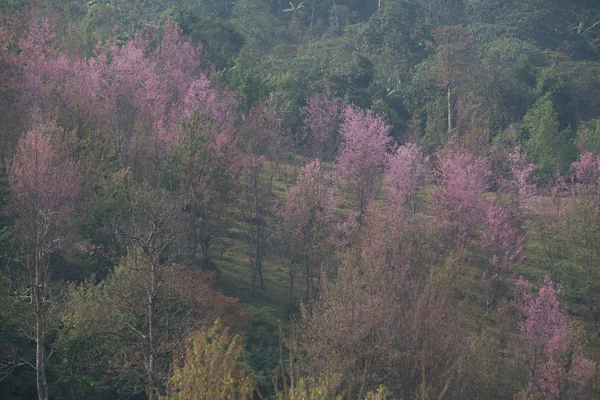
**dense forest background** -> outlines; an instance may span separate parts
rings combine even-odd
[[[0,399],[377,399],[553,399],[600,398],[600,196],[600,3],[591,0],[239,0],[0,0]]]

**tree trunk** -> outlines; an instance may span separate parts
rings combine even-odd
[[[38,308],[36,311],[36,374],[38,394],[38,400],[48,400],[48,389],[45,371],[46,362],[45,351],[44,328],[42,310]],[[36,307],[41,307],[41,299],[39,298],[35,300],[38,303]],[[39,290],[37,286],[35,290]]]
[[[250,256],[250,260],[252,277],[252,294],[255,295],[256,283],[256,275],[257,277],[256,270],[256,264],[254,260],[253,261],[252,256]]]
[[[291,302],[293,297],[294,283],[294,279],[293,275],[289,275],[290,279],[289,298],[290,303]]]
[[[48,388],[45,371],[46,364],[45,343],[44,299],[44,280],[42,274],[42,259],[41,259],[38,245],[36,242],[36,255],[34,267],[35,269],[35,277],[32,292],[32,301],[36,318],[36,330],[35,334],[36,340],[36,380],[39,400],[48,400]]]
[[[197,231],[195,217],[192,211],[189,216],[188,235],[188,253],[193,260],[195,257],[196,251],[198,244]]]
[[[148,319],[148,358],[147,363],[148,387],[149,387],[147,392],[148,400],[154,400],[155,396],[155,387],[153,379],[154,363],[153,318],[153,299],[155,291],[156,281],[156,272],[154,262],[151,262],[151,268],[150,275],[151,283],[150,290],[148,293],[148,303],[147,307]]]
[[[259,279],[260,281],[260,285],[261,289],[264,289],[265,287],[262,271],[262,255],[261,255],[259,267],[257,272],[258,272]]]
[[[451,92],[451,84],[449,84],[447,90],[447,109],[448,129],[448,136],[450,137],[452,133],[452,113]]]
[[[309,271],[309,267],[307,264],[306,269],[306,302],[310,301],[309,300],[310,294],[310,278]]]
[[[205,267],[209,267],[210,263],[210,259],[209,246],[210,246],[209,241],[210,239],[207,237],[201,240],[200,243],[201,248],[203,257],[203,263]]]
[[[426,380],[425,358],[422,354],[421,367],[421,400],[427,400],[427,392],[426,387],[427,389]]]

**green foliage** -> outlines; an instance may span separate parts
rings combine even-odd
[[[260,62],[263,54],[273,47],[277,43],[277,39],[282,35],[281,26],[279,22],[269,11],[263,0],[238,0],[232,10],[232,22],[243,35],[246,39],[243,54],[251,59],[255,62]]]
[[[8,164],[28,116],[6,54],[18,53],[31,16],[47,16],[57,33],[44,57],[48,74],[82,58],[91,59],[98,43],[124,45],[143,26],[161,32],[166,23],[175,22],[191,42],[204,45],[203,72],[240,101],[234,106],[241,117],[229,127],[235,137],[254,106],[270,97],[279,127],[295,140],[303,130],[299,110],[313,93],[328,90],[356,105],[385,115],[398,142],[418,142],[429,155],[448,143],[446,93],[439,87],[435,64],[439,54],[431,34],[441,27],[462,24],[476,39],[458,61],[468,65],[468,71],[452,93],[455,126],[461,118],[465,124],[454,132],[458,143],[467,142],[466,131],[484,144],[468,150],[489,155],[488,138],[496,147],[491,157],[506,158],[506,151],[520,145],[537,168],[534,180],[542,186],[560,176],[570,177],[569,165],[576,157],[576,151],[600,153],[600,9],[595,1],[521,0],[271,0],[33,0],[0,0],[0,53],[1,111],[14,121],[2,134],[1,162]],[[64,310],[62,297],[52,299],[63,320],[51,327],[48,340],[51,398],[117,399],[143,390],[142,358],[130,361],[138,342],[129,324],[139,331],[144,324],[141,282],[146,275],[126,266],[126,253],[135,253],[122,228],[145,225],[138,219],[155,201],[136,201],[136,188],[152,168],[142,156],[126,149],[118,157],[105,139],[119,134],[121,121],[105,127],[57,104],[43,104],[44,113],[55,116],[60,126],[77,135],[77,159],[85,173],[74,222],[76,233],[61,243],[62,251],[51,259],[53,287],[62,287],[62,281],[76,281]],[[254,385],[265,396],[278,397],[272,381],[280,361],[276,320],[296,317],[302,284],[288,296],[286,270],[274,254],[265,257],[265,290],[252,291],[247,269],[243,208],[238,202],[239,181],[223,179],[222,166],[208,165],[210,180],[229,207],[225,229],[217,228],[211,253],[216,287],[229,295],[238,296],[255,317],[242,323],[246,341],[219,326],[204,329],[189,341],[188,359],[175,364],[172,386],[191,390],[170,394],[168,398],[216,397],[216,387],[233,389],[241,381],[243,394],[231,390],[224,398],[248,398]],[[596,203],[582,196],[568,201],[536,197],[526,213],[530,235],[526,259],[516,272],[537,280],[548,271],[563,284],[563,298],[588,332],[600,332],[600,276],[596,270],[600,237],[595,216]],[[482,253],[468,249],[468,266],[451,265],[464,278],[449,304],[469,310],[464,334],[468,345],[452,372],[446,398],[510,398],[517,390],[519,356],[506,347],[507,334],[491,309],[483,316]],[[20,333],[31,319],[25,292],[16,292],[14,222],[6,207],[9,194],[2,169],[0,178],[0,391],[2,399],[35,398],[35,371],[26,363],[35,360],[34,344]],[[210,147],[218,127],[205,119],[192,127],[207,136],[177,137],[179,147],[170,143],[154,185],[166,188],[171,212],[180,218],[173,230],[199,217],[181,197],[182,160]],[[197,261],[179,254],[169,266],[176,272],[168,276],[174,288],[162,305],[171,311],[157,321],[165,327],[190,306],[174,299],[189,284],[189,291],[216,302],[228,303],[201,283],[190,278]],[[280,399],[319,399],[345,396],[335,375],[314,376],[299,367],[293,387]],[[282,155],[273,188],[275,204],[293,184],[293,170],[308,161],[300,154]],[[439,239],[428,225],[407,242],[415,244],[412,259],[444,260],[432,238]],[[390,370],[389,389],[403,388],[411,399],[420,373],[412,364],[403,371]],[[50,90],[68,97],[110,82],[99,79],[62,86],[64,76]],[[501,163],[485,201],[497,195],[511,174],[505,159]],[[334,248],[360,248],[344,230]],[[327,279],[337,275],[341,257],[337,251],[327,266]],[[171,354],[162,358],[161,389],[169,378]],[[246,136],[258,137],[269,128],[261,117]],[[194,330],[215,312],[211,307],[195,316]],[[425,373],[431,388],[437,377],[432,364]],[[599,357],[596,335],[585,348]],[[448,360],[448,354],[441,350],[434,355],[440,365]],[[340,224],[348,213],[347,203],[337,211]],[[189,170],[206,172],[197,161],[189,162]],[[428,211],[429,187],[419,194]],[[540,215],[540,209],[559,211],[565,215]],[[202,199],[209,191],[201,186],[194,195]],[[384,388],[366,398],[382,399]],[[385,201],[386,183],[376,201]],[[158,92],[164,82],[149,82]],[[273,144],[263,137],[257,147]],[[262,173],[275,175],[270,165]],[[440,278],[440,286],[448,285],[450,280]],[[66,59],[54,58],[63,49]],[[226,381],[238,373],[243,379]],[[212,360],[226,360],[218,367]],[[163,263],[171,255],[157,257]],[[125,297],[134,307],[125,307]]]
[[[538,100],[525,116],[524,123],[528,130],[529,137],[525,144],[527,152],[532,158],[535,164],[538,175],[543,180],[548,181],[559,174],[565,172],[568,167],[575,157],[575,148],[570,137],[570,130],[560,131],[557,115],[553,108],[553,103],[550,96],[544,96]]]
[[[576,141],[578,149],[583,153],[588,152],[594,154],[600,154],[600,120],[591,120],[593,121],[584,122],[581,124],[577,132],[577,136]]]
[[[178,24],[181,29],[183,34],[190,38],[193,42],[199,42],[203,44],[207,52],[209,61],[219,70],[226,68],[230,68],[234,65],[236,56],[245,43],[245,39],[231,23],[218,18],[212,14],[208,14],[203,11],[203,6],[199,4],[190,4],[186,3],[173,9],[171,12],[174,22]]]
[[[216,83],[235,90],[239,93],[241,102],[241,111],[245,113],[249,112],[259,99],[264,98],[268,92],[266,84],[259,69],[250,66],[250,60],[245,59],[245,54],[241,54],[236,61],[236,65],[232,68],[222,71],[216,75]]]
[[[502,0],[466,0],[467,20],[474,30],[478,37],[485,41],[489,41],[499,36],[509,36],[533,40],[541,48],[555,48],[561,45],[562,41],[568,36],[568,11],[570,7],[565,6],[562,2],[555,0],[525,0],[507,3]],[[582,4],[574,7],[585,9]]]
[[[539,49],[530,43],[514,38],[507,38],[501,37],[487,45],[485,57],[488,62],[502,68],[512,69],[514,76],[520,81],[529,87],[535,86],[537,79],[537,69],[547,64],[547,56]]]
[[[26,2],[25,0],[1,0],[0,3],[0,9],[4,13],[13,13],[18,11],[22,9]]]
[[[189,338],[189,345],[182,363],[175,363],[173,370],[173,374],[169,380],[167,396],[160,398],[166,400],[209,399],[233,400],[244,399],[251,399],[254,391],[254,380],[252,372],[245,361],[243,341],[239,335],[230,335],[227,328],[224,328],[218,319],[210,328],[203,328]]]
[[[431,40],[430,34],[422,23],[421,18],[424,6],[421,2],[413,0],[390,0],[383,2],[383,8],[372,16],[366,24],[362,32],[362,38],[368,50],[378,57],[382,68],[386,69],[390,80],[407,78],[411,67],[424,59],[428,52],[424,41]]]
[[[259,307],[254,307],[250,306],[249,308],[252,313],[253,317],[244,327],[246,334],[246,358],[254,373],[258,390],[264,395],[270,395],[273,390],[272,382],[274,370],[276,371],[280,361],[279,337],[277,332],[278,320],[273,316],[273,311],[269,306]]]
[[[329,9],[329,21],[330,29],[338,34],[342,33],[343,29],[347,26],[355,22],[356,18],[358,17],[358,13],[353,11],[346,6],[339,4],[333,4]]]
[[[119,242],[111,223],[111,218],[118,215],[123,215],[127,206],[127,192],[126,171],[122,171],[112,174],[107,174],[104,179],[96,183],[89,198],[83,206],[84,212],[79,214],[77,219],[80,234],[89,240],[89,251],[80,254],[80,261],[86,266],[84,276],[85,280],[93,274],[102,279],[108,275],[110,269],[118,259],[126,254],[126,250]]]
[[[273,97],[274,103],[278,109],[283,112],[282,126],[296,127],[300,121],[300,109],[303,104],[306,97],[307,93],[302,90],[303,86],[299,78],[288,71],[286,73],[270,76],[267,81],[267,86],[270,92]]]
[[[16,399],[35,398],[37,394],[35,383],[35,370],[25,363],[35,361],[35,348],[21,332],[25,327],[24,323],[29,315],[25,296],[21,293],[16,291],[5,268],[0,271],[0,301],[2,305],[0,309],[0,392],[9,400]]]
[[[556,117],[559,124],[558,130],[574,129],[575,125],[575,121],[573,97],[568,82],[568,77],[566,73],[557,71],[555,68],[543,68],[540,72],[537,81],[537,85],[535,91],[536,96],[540,97],[544,96],[552,102],[553,109],[556,114]]]

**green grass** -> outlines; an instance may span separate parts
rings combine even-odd
[[[213,251],[214,261],[218,270],[217,289],[226,295],[238,298],[244,303],[251,307],[265,309],[269,311],[275,319],[287,320],[286,307],[292,302],[298,302],[303,298],[304,292],[301,276],[296,276],[294,285],[295,289],[291,301],[289,294],[289,280],[287,272],[275,253],[268,252],[265,258],[263,267],[264,289],[257,284],[256,290],[252,291],[252,277],[248,253],[249,251],[248,244],[245,239],[246,227],[240,209],[234,209],[227,237],[217,238],[217,251]],[[299,156],[290,156],[279,167],[279,174],[275,173],[273,180],[272,191],[279,201],[284,199],[288,186],[294,183],[298,167],[304,165],[303,159]],[[270,167],[263,170],[263,177],[267,178],[273,171]]]
[[[265,287],[253,291],[247,243],[245,239],[245,224],[240,210],[234,210],[234,218],[230,225],[227,237],[217,238],[219,251],[213,251],[214,259],[218,269],[217,289],[229,296],[238,298],[252,310],[258,310],[261,319],[273,327],[277,324],[277,320],[288,322],[288,310],[291,303],[299,303],[304,296],[305,289],[301,273],[297,273],[294,284],[295,289],[291,300],[289,296],[289,284],[287,272],[275,253],[269,252],[265,257],[263,271]],[[556,281],[561,281],[561,277],[568,273],[568,266],[549,256],[536,227],[537,219],[555,211],[555,205],[550,197],[538,197],[530,204],[526,227],[528,238],[524,261],[515,269],[515,276],[522,276],[530,282],[536,282],[543,279],[547,272]],[[483,306],[483,293],[478,285],[484,262],[476,252],[469,252],[463,272],[466,288],[462,301],[474,314],[480,314],[482,324],[486,318],[479,308]],[[569,311],[575,318],[577,324],[585,328],[587,339],[586,352],[595,359],[600,359],[600,341],[594,333],[593,319],[586,307],[563,291]],[[288,188],[295,180],[298,169],[308,161],[301,156],[290,155],[279,165],[279,174],[275,174],[272,189],[275,196],[280,200],[284,198]],[[357,208],[354,203],[345,196],[346,200],[338,204],[337,214],[344,215]],[[420,209],[427,206],[433,187],[429,186],[418,193]],[[517,279],[510,279],[507,283],[509,290],[515,286]],[[263,172],[266,177],[275,171],[267,167]],[[322,164],[326,170],[332,167],[327,164]],[[377,199],[382,199],[383,188]],[[494,194],[485,194],[489,197]]]
[[[562,288],[562,298],[561,305],[567,307],[569,314],[573,317],[575,325],[583,328],[585,341],[584,351],[588,357],[594,360],[600,360],[600,338],[596,335],[592,315],[582,301],[570,288],[567,282],[578,277],[572,275],[573,268],[577,268],[565,253],[563,258],[558,260],[553,252],[549,254],[539,233],[539,229],[536,229],[537,219],[549,213],[552,202],[551,198],[539,198],[535,199],[537,206],[529,216],[527,222],[527,245],[525,251],[526,257],[523,263],[517,267],[516,274],[522,276],[530,282],[536,282],[543,279],[546,274],[550,275],[554,282],[567,284]],[[567,251],[566,247],[563,251]]]

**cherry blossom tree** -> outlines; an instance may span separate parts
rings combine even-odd
[[[120,158],[123,166],[129,164],[134,171],[150,167],[150,163],[139,161],[148,158],[154,161],[155,170],[167,147],[177,140],[180,120],[195,110],[222,123],[229,114],[232,104],[220,97],[217,91],[211,87],[208,69],[203,63],[202,45],[195,46],[184,40],[177,25],[167,25],[162,35],[152,25],[144,25],[132,40],[121,46],[111,42],[98,46],[92,59],[75,61],[72,82],[64,93],[65,101],[74,112],[78,123],[93,124],[91,130],[104,132],[114,154]]]
[[[386,175],[385,182],[387,186],[388,197],[393,197],[395,202],[400,202],[405,204],[414,211],[416,211],[417,201],[417,191],[428,181],[428,160],[417,145],[411,144],[407,144],[398,148],[391,157],[389,163],[389,169]]]
[[[434,207],[442,230],[449,246],[457,246],[468,247],[473,243],[474,227],[481,222],[483,215],[483,200],[482,196],[488,185],[488,179],[490,175],[488,161],[481,157],[474,156],[463,148],[450,145],[437,153],[438,163],[437,167],[438,185],[433,193]]]
[[[309,306],[302,306],[302,335],[300,339],[306,353],[305,362],[312,374],[332,373],[341,375],[344,389],[356,393],[359,397],[382,381],[387,383],[392,398],[443,398],[457,377],[455,368],[465,350],[465,339],[461,332],[461,318],[451,304],[452,292],[452,268],[445,268],[429,275],[424,279],[408,279],[407,270],[362,257],[357,248],[347,251],[336,279],[325,282],[319,297]]]
[[[64,154],[64,149],[69,147],[67,142],[63,142],[66,133],[53,122],[36,122],[32,127],[21,139],[9,170],[9,183],[12,194],[12,208],[18,216],[18,228],[23,274],[23,280],[35,320],[30,329],[31,337],[36,344],[36,371],[38,394],[39,400],[47,400],[49,396],[46,375],[47,350],[46,335],[51,322],[52,301],[51,280],[52,269],[50,259],[61,247],[69,232],[69,219],[75,208],[75,203],[79,190],[77,163]],[[63,159],[59,155],[58,146],[63,146]]]
[[[486,257],[486,269],[484,273],[483,280],[488,292],[486,306],[488,310],[497,297],[502,285],[502,279],[507,277],[514,267],[520,263],[524,257],[526,239],[523,216],[518,209],[514,209],[497,201],[489,201],[485,211],[484,222],[481,234],[478,240],[478,247]]]
[[[526,358],[525,368],[527,372],[527,384],[521,393],[523,397],[536,395],[544,399],[562,399],[570,393],[576,394],[590,381],[597,365],[583,356],[581,345],[580,336],[570,320],[566,310],[560,308],[558,298],[559,291],[547,275],[545,279],[537,285],[538,293],[536,297],[531,293],[532,286],[523,279],[519,281],[519,296],[514,305],[521,320],[518,324],[518,328],[521,344],[521,350]]]
[[[527,211],[530,204],[537,192],[537,188],[534,180],[533,173],[535,168],[534,164],[529,161],[526,153],[522,152],[519,146],[515,145],[515,147],[496,151],[496,156],[493,160],[493,170],[497,193],[505,200],[512,204],[523,213]]]
[[[311,154],[318,159],[330,161],[339,148],[339,130],[342,119],[342,113],[346,106],[346,101],[335,97],[331,90],[327,90],[322,94],[313,94],[307,101],[306,106],[302,108],[301,113],[303,117],[304,127],[304,138],[311,150]]]
[[[354,106],[348,105],[344,111],[344,121],[341,127],[342,144],[337,160],[336,170],[346,189],[353,197],[357,204],[359,212],[359,222],[366,210],[368,203],[376,197],[381,187],[383,178],[389,163],[388,147],[391,145],[390,128],[381,115],[375,114],[371,111],[365,112]]]
[[[585,194],[584,192],[592,194],[597,193],[600,189],[600,156],[589,153],[581,153],[579,161],[572,162],[571,169],[571,181],[574,188],[572,188],[576,193]]]
[[[6,59],[18,72],[14,75],[15,83],[22,90],[22,101],[26,107],[36,107],[45,112],[53,109],[57,100],[68,84],[72,71],[73,62],[65,54],[54,47],[55,32],[47,17],[31,20],[27,32],[19,42],[19,52],[10,56]]]
[[[293,294],[295,271],[299,267],[304,273],[306,281],[306,301],[310,300],[310,289],[319,266],[327,256],[327,237],[331,227],[335,202],[326,174],[318,159],[311,162],[299,170],[296,183],[287,191],[285,202],[279,211],[278,222],[276,230],[277,239],[283,246],[281,254],[287,269],[290,282],[290,300]]]

